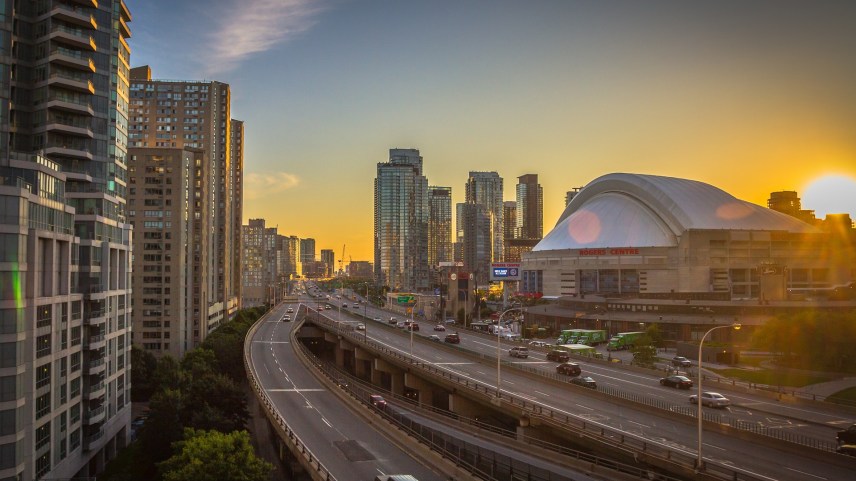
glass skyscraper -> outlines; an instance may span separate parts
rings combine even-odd
[[[390,149],[388,162],[378,163],[374,189],[374,252],[376,281],[398,291],[425,291],[429,286],[428,249],[428,182],[422,171],[422,158],[417,149]]]

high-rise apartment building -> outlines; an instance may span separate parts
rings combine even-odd
[[[208,276],[200,279],[208,284],[203,290],[208,293],[208,298],[194,319],[193,346],[200,344],[210,332],[237,310],[238,305],[236,276],[232,271],[240,254],[236,232],[241,202],[237,199],[241,190],[239,168],[242,164],[242,125],[230,119],[230,89],[228,84],[214,81],[194,81],[152,80],[150,68],[144,66],[132,69],[130,92],[129,145],[135,148],[194,148],[202,150],[203,157],[193,167],[194,196],[187,201],[193,203],[195,227],[192,242],[195,258],[206,264]],[[144,321],[136,315],[135,323]],[[233,154],[241,157],[233,160]]]
[[[582,189],[582,187],[576,187],[571,190],[566,192],[565,201],[565,206],[567,206],[573,199]]]
[[[281,245],[280,250],[282,251],[283,265],[281,271],[288,278],[293,278],[298,276],[302,271],[302,265],[299,254],[300,250],[300,239],[296,236],[280,236]]]
[[[300,249],[300,261],[302,266],[301,273],[305,278],[310,271],[314,274],[317,272],[317,266],[314,265],[315,259],[315,238],[306,238],[304,239],[300,239],[299,243]],[[313,275],[312,277],[317,277],[319,276]]]
[[[194,219],[206,220],[211,205],[188,202],[199,192],[205,197],[208,184],[195,185],[195,166],[204,159],[201,149],[184,148],[129,148],[129,182],[128,217],[134,227],[133,245],[135,254],[133,278],[134,342],[156,356],[167,354],[179,359],[194,346],[194,329],[200,324],[200,312],[207,312],[208,284],[204,281],[209,275],[208,264],[202,261],[209,256],[206,243],[196,246],[192,241],[208,224]]]
[[[503,206],[503,210],[504,224],[503,233],[505,261],[511,261],[509,255],[511,247],[511,243],[515,238],[517,231],[517,201],[504,201]]]
[[[454,258],[452,232],[452,208],[451,187],[428,186],[428,263],[430,268],[437,268],[440,262],[451,262]]]
[[[130,322],[131,228],[126,219],[126,139],[129,63],[130,12],[121,0],[81,1],[47,1],[0,2],[0,327],[0,419],[5,419],[0,439],[0,479],[24,480],[84,478],[93,476],[127,443],[130,426]]]
[[[425,291],[429,286],[428,251],[428,183],[422,171],[422,158],[417,149],[389,149],[389,162],[377,163],[377,176],[374,183],[374,264],[376,280],[395,290]]]
[[[234,299],[241,299],[240,289],[242,284],[241,279],[241,263],[240,254],[242,250],[240,243],[242,237],[243,207],[243,175],[244,153],[244,122],[239,120],[231,119],[230,140],[230,165],[227,172],[230,177],[228,184],[230,188],[228,201],[231,205],[231,228],[232,238],[228,241],[236,255],[229,256],[232,264],[230,271],[232,275],[231,284],[232,295]]]
[[[330,277],[333,275],[335,268],[335,252],[331,249],[320,249],[320,260],[326,265],[325,272],[325,277]]]
[[[241,305],[247,307],[263,305],[271,301],[275,293],[278,297],[283,286],[279,274],[278,262],[282,258],[281,251],[277,249],[277,245],[282,246],[281,240],[284,236],[278,236],[276,227],[270,228],[265,226],[265,219],[250,219],[248,225],[242,226],[242,241],[243,250],[241,254],[242,262],[242,285],[241,290],[243,294]]]
[[[491,251],[494,227],[492,222],[494,218],[486,207],[482,204],[464,203],[459,211],[462,215],[458,220],[463,226],[462,256],[465,269],[474,275],[477,286],[486,286],[489,280],[491,257]]]
[[[801,201],[796,191],[781,191],[777,192],[772,192],[768,201],[768,208],[791,216],[813,225],[818,224],[814,210],[803,210],[801,206]]]
[[[490,260],[497,262],[503,260],[504,227],[503,206],[503,180],[497,172],[470,172],[465,188],[465,203],[483,205],[491,219],[492,228],[490,241],[491,247]]]
[[[526,174],[517,178],[519,182],[516,186],[516,208],[515,213],[516,217],[512,238],[506,238],[506,245],[505,260],[509,262],[520,262],[523,254],[531,250],[543,238],[543,191],[541,186],[538,182],[537,174]],[[509,222],[508,216],[505,222]]]

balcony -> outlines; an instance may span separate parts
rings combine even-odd
[[[97,445],[103,436],[104,432],[103,429],[99,429],[99,430],[91,434],[84,437],[83,442],[83,449],[87,451],[97,449]]]
[[[96,70],[93,60],[87,55],[80,51],[62,47],[58,47],[51,50],[48,58],[49,62],[80,70],[89,71],[94,73]]]
[[[131,36],[131,32],[127,24],[124,19],[120,17],[119,21],[120,33],[124,38],[130,38]]]
[[[71,2],[87,7],[97,8],[98,6],[98,1],[96,0],[70,0]]]
[[[88,400],[96,399],[102,397],[106,394],[106,386],[104,382],[100,382],[90,386],[84,393],[84,397]]]
[[[48,146],[44,148],[44,154],[52,158],[59,157],[67,157],[79,159],[91,160],[95,159],[86,146],[78,146],[65,144],[61,146]]]
[[[97,359],[92,360],[87,364],[88,370],[88,374],[93,375],[101,373],[105,370],[106,366],[106,357],[102,357]]]
[[[83,319],[83,325],[89,326],[93,326],[105,323],[110,312],[110,311],[106,309],[95,311],[90,312],[88,316]]]
[[[85,413],[83,417],[83,423],[86,425],[91,425],[99,423],[103,421],[106,417],[106,410],[103,404],[96,408]]]
[[[71,121],[67,122],[59,120],[48,120],[48,123],[36,130],[64,135],[68,135],[84,137],[92,139],[95,135],[87,123]],[[87,151],[88,149],[85,145],[83,149],[76,149]],[[52,145],[55,147],[59,147],[59,145]],[[52,142],[53,144],[57,144],[57,142]]]
[[[97,350],[102,348],[106,346],[106,337],[103,335],[94,335],[96,336],[91,336],[86,340],[85,344],[85,348],[89,350]]]
[[[94,116],[94,111],[90,103],[81,100],[75,99],[69,96],[51,95],[44,104],[47,108],[61,111],[87,115]]]
[[[95,94],[94,84],[88,79],[58,73],[54,73],[49,76],[47,83],[50,87],[59,87],[81,93]]]
[[[81,29],[75,29],[59,25],[51,29],[48,37],[53,41],[78,48],[87,49],[95,52],[97,49],[94,39],[88,32]]]
[[[56,3],[48,14],[53,18],[56,18],[83,27],[97,30],[97,23],[95,20],[94,16],[78,6],[74,6]]]

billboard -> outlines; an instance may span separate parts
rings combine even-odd
[[[521,280],[520,263],[491,263],[490,280],[493,281],[517,281]]]

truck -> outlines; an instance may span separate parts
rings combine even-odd
[[[586,331],[583,329],[571,329],[567,330],[562,330],[556,342],[557,345],[572,344],[576,343],[579,336],[582,331]]]
[[[595,346],[599,344],[607,342],[607,332],[604,330],[583,330],[576,339],[576,344],[584,344],[590,346]]]
[[[645,334],[645,332],[626,332],[622,333],[619,333],[613,336],[609,341],[607,347],[607,351],[624,350],[631,348],[639,337]]]
[[[571,354],[579,355],[596,358],[602,358],[602,354],[598,353],[595,348],[587,345],[581,344],[566,344],[561,346],[562,349],[567,351]]]

